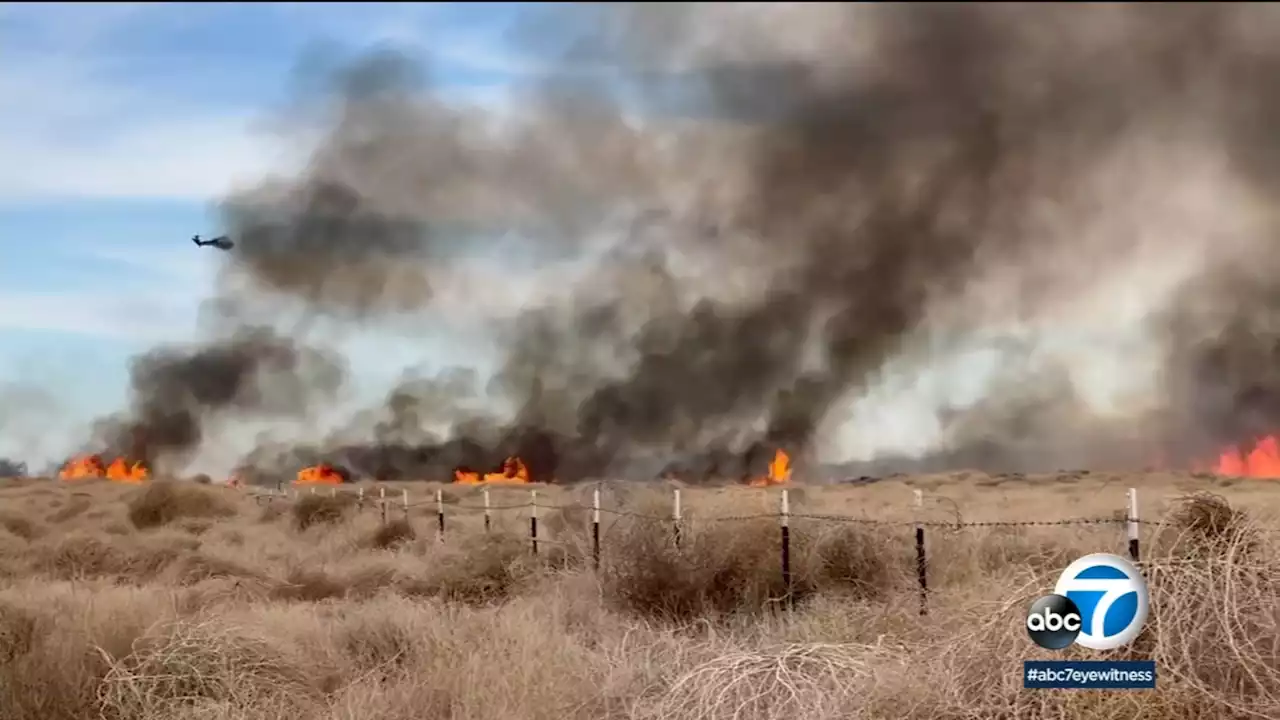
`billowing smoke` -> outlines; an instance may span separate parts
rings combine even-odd
[[[297,302],[310,316],[363,323],[457,314],[499,348],[492,377],[407,375],[385,403],[305,447],[263,442],[246,463],[286,466],[321,456],[376,476],[434,476],[519,453],[536,476],[570,479],[610,472],[746,473],[778,446],[804,456],[834,442],[871,461],[892,454],[974,465],[1029,467],[1142,463],[1173,448],[1206,448],[1275,429],[1280,417],[1280,271],[1268,208],[1280,171],[1273,134],[1280,118],[1280,17],[1264,6],[851,5],[617,5],[533,11],[528,28],[571,28],[556,36],[572,66],[517,91],[514,109],[488,112],[447,103],[419,65],[387,52],[357,61],[296,111],[322,137],[302,172],[276,177],[223,203],[225,229],[237,242],[218,303]],[[338,387],[341,372],[302,371],[291,340],[231,337],[192,354],[139,361],[134,377],[135,408],[111,437],[138,457],[186,456],[201,444],[204,417],[240,413],[298,413]],[[530,283],[534,287],[510,313],[471,312]],[[924,381],[966,353],[984,357],[982,369]],[[881,441],[915,407],[921,420],[903,431],[916,445]],[[256,380],[264,369],[289,379],[268,402]],[[471,273],[475,256],[504,258],[488,278]]]
[[[6,458],[0,458],[0,478],[8,478],[25,477],[28,473],[27,463],[13,460]]]
[[[329,396],[340,386],[345,369],[336,358],[302,346],[265,328],[244,327],[215,344],[189,348],[163,347],[134,359],[131,369],[132,406],[127,413],[101,420],[95,430],[95,445],[109,457],[120,456],[161,469],[180,469],[205,440],[206,426],[222,417],[293,417],[306,411],[309,402]]]

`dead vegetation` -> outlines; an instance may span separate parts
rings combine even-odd
[[[566,509],[542,512],[538,554],[531,552],[527,509],[497,517],[488,535],[464,490],[450,496],[448,532],[438,537],[434,502],[407,514],[394,507],[385,526],[374,506],[319,494],[263,507],[241,492],[214,485],[156,482],[141,487],[25,481],[0,487],[0,720],[235,718],[418,718],[815,720],[819,718],[1259,718],[1280,716],[1280,563],[1274,524],[1256,493],[1247,502],[1170,487],[1143,529],[1144,563],[1153,596],[1148,628],[1123,656],[1157,660],[1160,690],[1140,693],[1025,691],[1020,661],[1061,656],[1034,648],[1020,625],[1027,602],[1048,590],[1065,563],[1086,552],[1124,552],[1124,525],[1045,527],[931,527],[928,535],[931,589],[928,616],[919,616],[911,527],[794,519],[792,525],[793,610],[787,610],[779,566],[780,534],[775,520],[748,517],[776,508],[776,491],[686,490],[688,512],[677,545],[663,488],[607,492],[606,506],[635,514],[605,517],[600,571],[591,566],[590,518],[581,489],[545,489],[539,496]],[[1077,488],[1089,501],[1058,513],[1062,483],[1031,486],[1025,498],[1040,497],[1039,508],[1003,485],[993,511],[971,496],[941,502],[934,516],[945,521],[1109,516],[1123,501],[1123,488]],[[885,518],[910,490],[900,483],[876,488],[808,488],[795,512]],[[1092,657],[1074,648],[1065,657]]]

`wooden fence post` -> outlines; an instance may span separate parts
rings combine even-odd
[[[441,488],[436,491],[438,536],[438,541],[443,543],[445,534],[445,518],[443,498],[443,492]]]
[[[336,497],[337,491],[337,489],[331,487],[330,492],[330,497]]]
[[[531,514],[530,521],[531,543],[532,553],[537,556],[538,550],[538,532],[537,534],[538,525],[537,490],[531,490],[530,503]]]
[[[1128,493],[1127,530],[1128,538],[1128,550],[1132,561],[1136,563],[1140,561],[1140,533],[1137,488],[1129,488]]]
[[[682,541],[682,519],[681,492],[678,488],[673,491],[674,498],[673,505],[673,536],[675,547],[680,548]]]
[[[486,486],[483,490],[484,520],[484,528],[486,533],[490,532],[492,523],[492,514],[489,489]]]
[[[927,560],[925,544],[925,532],[922,520],[923,504],[923,492],[917,488],[914,492],[914,506],[916,518],[915,539],[920,606],[919,615],[927,615],[927,597],[928,593],[927,572]]]
[[[781,560],[782,580],[785,593],[785,605],[789,610],[794,608],[794,600],[792,582],[790,533],[789,520],[790,511],[789,502],[789,491],[784,488],[781,492],[780,504]]]
[[[311,486],[310,489],[310,494],[312,495],[316,495],[316,490],[315,486]]]
[[[600,566],[600,491],[597,487],[593,492],[592,536],[592,545],[593,565],[594,569],[598,571]]]
[[[407,488],[402,489],[402,507],[404,520],[407,524],[409,521],[410,513],[409,498]]]
[[[379,499],[381,523],[385,526],[387,523],[387,509],[385,497],[385,487],[379,487]]]
[[[357,495],[357,504],[358,510],[362,511],[364,507],[364,487],[359,487]]]

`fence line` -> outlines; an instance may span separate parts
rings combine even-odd
[[[781,546],[780,568],[786,607],[794,607],[794,593],[791,560],[791,520],[796,519],[884,527],[914,527],[919,605],[919,614],[927,615],[929,595],[929,566],[926,548],[926,528],[953,529],[980,527],[1038,527],[1080,525],[1126,525],[1128,554],[1135,563],[1141,562],[1140,525],[1152,523],[1140,520],[1137,488],[1129,488],[1123,517],[1072,518],[1046,521],[988,521],[964,522],[959,517],[953,522],[924,519],[924,492],[915,488],[912,506],[914,519],[900,521],[839,515],[791,512],[789,489],[781,487],[778,512],[702,517],[701,522],[726,522],[769,519],[776,519],[779,525]],[[537,556],[541,544],[559,544],[539,536],[539,510],[591,510],[591,548],[593,569],[599,570],[601,562],[600,526],[602,514],[671,523],[673,544],[681,548],[685,520],[680,489],[673,489],[672,513],[666,516],[602,507],[599,487],[594,489],[590,507],[579,504],[548,504],[538,501],[538,489],[529,489],[529,502],[504,505],[492,505],[489,487],[482,488],[482,506],[451,502],[450,507],[457,511],[477,511],[483,513],[485,533],[492,532],[492,514],[497,511],[528,509],[530,552]],[[443,490],[437,489],[433,498],[437,519],[437,540],[444,543],[446,530],[446,507]],[[404,521],[409,523],[411,508],[426,506],[432,500],[410,503],[408,489],[403,489],[400,500]],[[290,491],[277,490],[256,493],[254,497],[259,503],[290,498]],[[385,487],[379,487],[377,503],[382,524],[388,523],[388,504]],[[362,510],[365,505],[365,492],[362,486],[358,490],[356,502]],[[339,489],[331,486],[329,495],[336,498]],[[291,498],[298,499],[300,494],[295,488]],[[309,494],[317,495],[316,487],[311,487]]]

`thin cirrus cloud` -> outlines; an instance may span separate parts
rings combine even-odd
[[[276,170],[292,170],[303,160],[296,132],[289,143],[267,131],[268,111],[285,93],[296,59],[314,39],[336,37],[356,49],[386,42],[429,49],[446,93],[463,102],[500,106],[504,101],[504,80],[534,66],[504,47],[502,32],[490,29],[489,15],[451,6],[425,10],[399,4],[363,6],[194,6],[196,17],[165,5],[132,4],[94,8],[82,5],[8,8],[0,16],[0,102],[8,109],[0,117],[0,203],[8,205],[90,198],[122,199],[143,198],[209,200]]]

